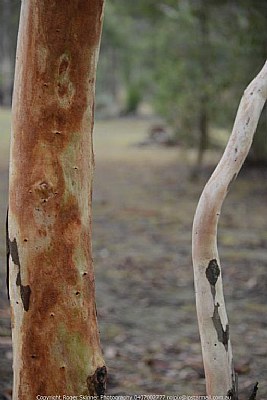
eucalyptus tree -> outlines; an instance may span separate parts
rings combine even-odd
[[[222,275],[222,270],[217,247],[217,228],[223,202],[233,182],[236,178],[249,151],[260,115],[267,98],[267,60],[262,69],[256,77],[249,85],[245,91],[239,106],[232,133],[223,155],[214,172],[205,187],[200,198],[194,218],[192,238],[193,250],[193,261],[197,311],[203,358],[205,371],[207,394],[213,396],[220,395],[229,396],[233,400],[238,400],[238,391],[237,378],[234,368],[233,356],[230,337],[230,331],[223,292]],[[256,388],[250,400],[255,398]]]
[[[32,400],[38,395],[101,395],[105,392],[106,369],[101,350],[96,315],[94,277],[91,244],[91,204],[93,165],[93,152],[92,141],[95,81],[103,17],[103,0],[73,0],[69,2],[62,0],[22,0],[18,40],[13,106],[10,170],[8,230],[9,257],[9,287],[11,304],[14,378],[13,400]]]

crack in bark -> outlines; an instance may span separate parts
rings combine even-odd
[[[24,286],[23,284],[22,286],[21,273],[21,266],[18,252],[18,248],[16,239],[15,237],[13,241],[9,241],[9,251],[13,262],[18,268],[18,272],[16,281],[16,285],[20,287],[20,293],[23,305],[25,311],[29,311],[29,306],[30,300],[31,290],[29,285]]]
[[[224,346],[226,351],[228,351],[229,331],[229,324],[226,325],[226,329],[224,330],[222,325],[220,316],[218,310],[220,306],[218,302],[214,307],[214,312],[212,318],[213,323],[216,331],[217,333],[218,341],[222,343]]]

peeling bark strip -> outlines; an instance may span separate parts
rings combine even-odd
[[[106,377],[106,370],[100,345],[95,306],[95,291],[91,244],[91,205],[93,162],[92,140],[94,97],[96,72],[103,17],[103,0],[22,0],[14,91],[12,124],[7,252],[9,270],[14,368],[13,400],[35,399],[37,395],[87,395],[104,394]],[[94,385],[88,385],[88,376],[93,378]]]
[[[267,97],[267,61],[261,71],[245,91],[240,103],[232,133],[224,153],[213,174],[202,192],[194,218],[192,244],[195,289],[196,293],[196,302],[206,380],[207,394],[212,396],[231,393],[233,399],[238,399],[236,375],[233,366],[233,361],[231,345],[229,337],[229,326],[224,301],[222,281],[219,265],[219,257],[217,247],[217,224],[223,202],[232,183],[235,179],[249,151],[261,112]]]

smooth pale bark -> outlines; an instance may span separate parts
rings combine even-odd
[[[38,395],[98,395],[104,393],[106,374],[106,369],[100,346],[96,315],[94,277],[91,246],[91,202],[93,163],[92,138],[95,80],[103,16],[103,0],[22,0],[17,53],[13,106],[10,171],[9,212],[8,224],[10,258],[9,262],[10,292],[12,323],[14,385],[13,386],[13,400],[33,400]]]
[[[200,198],[193,223],[193,261],[197,311],[206,379],[207,395],[224,395],[231,394],[234,400],[237,394],[236,379],[233,364],[232,350],[229,335],[229,325],[224,302],[221,267],[217,247],[217,227],[222,205],[231,184],[235,179],[249,151],[261,112],[267,97],[267,62],[261,71],[246,89],[240,103],[232,133],[222,158],[204,189]]]

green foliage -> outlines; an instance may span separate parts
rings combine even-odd
[[[153,104],[156,112],[162,116],[172,127],[179,141],[194,145],[200,142],[199,137],[204,134],[202,120],[207,120],[207,129],[212,126],[230,129],[233,121],[240,98],[245,87],[261,67],[266,56],[267,30],[267,3],[260,0],[242,0],[238,3],[225,0],[139,0],[128,2],[121,0],[108,0],[107,4],[99,69],[99,87],[103,90],[111,90],[114,101],[121,101],[120,93],[124,91],[124,104],[120,105],[123,110],[136,111],[140,101],[147,101]],[[259,126],[265,126],[262,121]]]
[[[211,127],[231,129],[240,98],[244,89],[259,70],[266,58],[267,40],[267,2],[260,0],[242,0],[235,2],[228,0],[106,0],[105,17],[98,70],[97,89],[97,105],[101,111],[104,107],[114,108],[116,113],[137,112],[140,102],[144,101],[154,105],[155,112],[161,115],[171,126],[179,141],[195,146],[201,142],[200,137],[204,135],[203,120],[207,122],[206,130]],[[0,4],[1,37],[0,50],[4,56],[4,38],[9,38],[10,57],[14,58],[20,0],[2,0]],[[255,141],[254,155],[259,155],[265,147],[266,118],[262,117],[259,126],[259,133]],[[3,80],[0,60],[0,98]],[[267,159],[267,150],[259,157]]]
[[[147,79],[147,72],[143,67],[145,62],[144,57],[145,51],[143,39],[147,37],[149,25],[143,20],[138,18],[131,14],[130,10],[136,8],[128,5],[132,3],[125,4],[125,2],[113,0],[114,1],[107,2],[105,10],[105,21],[103,29],[102,41],[100,57],[98,68],[98,76],[97,89],[99,93],[108,92],[111,96],[111,101],[119,103],[120,111],[127,112],[131,112],[135,111],[144,95]],[[123,103],[122,97],[125,99]]]
[[[137,84],[130,84],[128,88],[127,87],[127,92],[125,114],[134,114],[138,111],[137,110],[142,98],[141,93],[141,91]]]
[[[194,3],[196,2],[180,0],[179,5],[170,17],[168,13],[162,22],[161,39],[158,43],[158,52],[164,47],[165,57],[158,65],[157,78],[158,83],[155,100],[156,111],[163,111],[167,119],[175,128],[176,133],[180,136],[189,138],[189,143],[196,141],[200,133],[200,121],[204,101],[209,124],[230,127],[242,86],[241,79],[243,78],[242,65],[237,53],[241,51],[239,44],[240,38],[237,32],[239,28],[239,13],[225,2],[221,4],[209,1]]]

